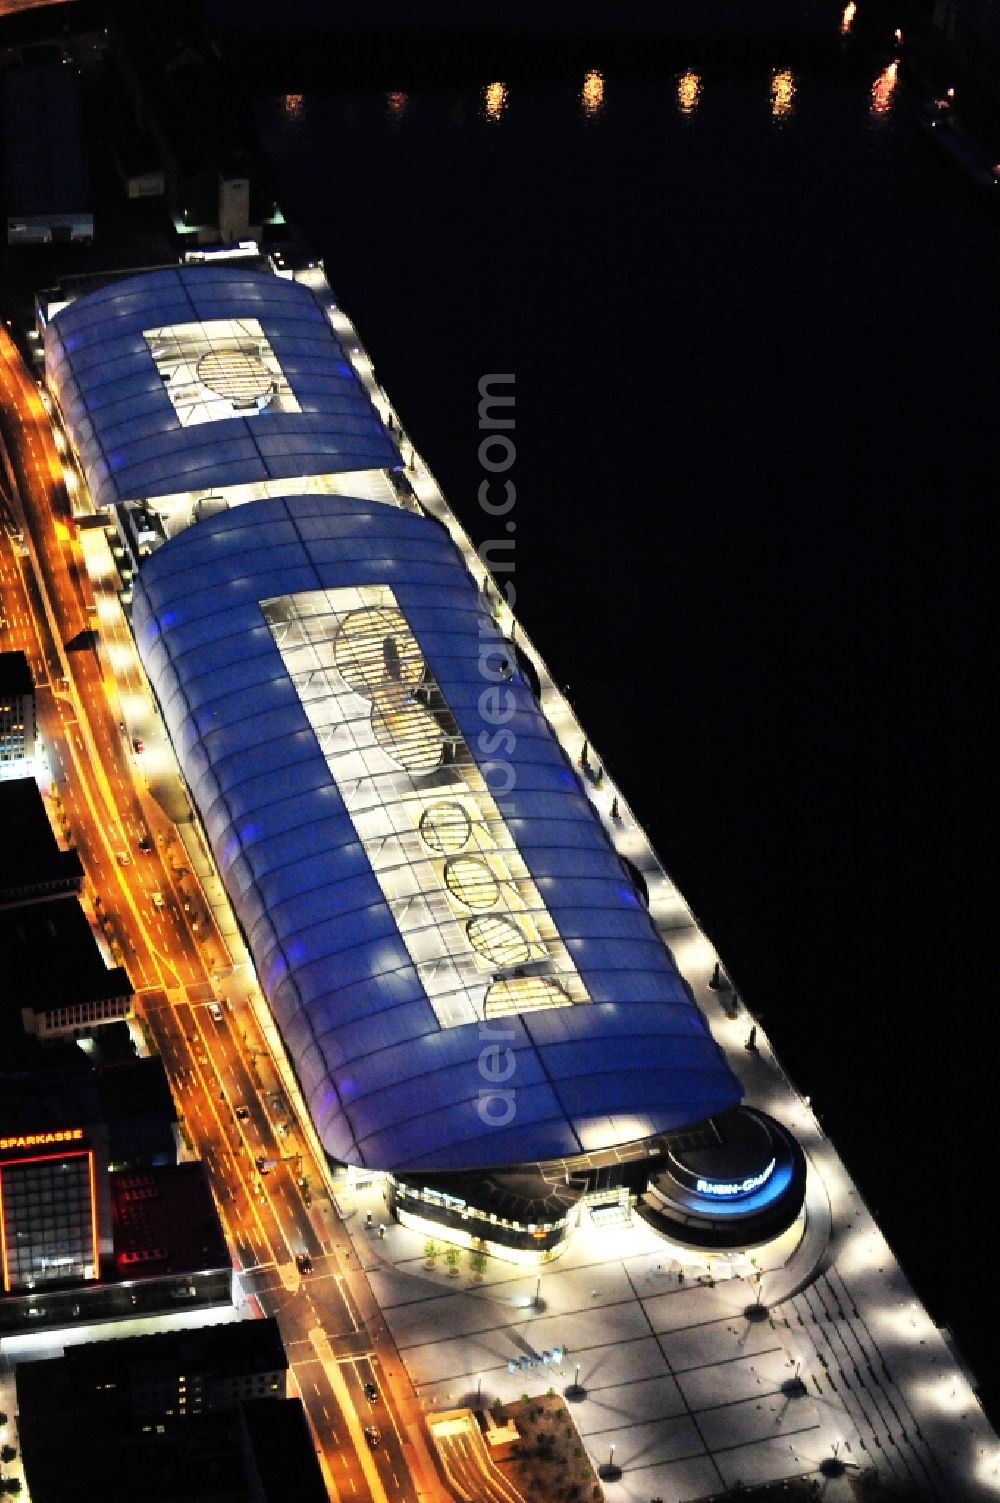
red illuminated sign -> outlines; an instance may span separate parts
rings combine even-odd
[[[50,1146],[56,1144],[79,1142],[84,1136],[83,1128],[71,1128],[23,1135],[0,1137],[0,1153],[17,1150]]]

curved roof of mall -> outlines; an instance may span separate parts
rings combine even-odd
[[[529,689],[517,673],[485,692],[480,646],[496,630],[456,549],[435,521],[377,503],[337,496],[259,501],[199,523],[157,550],[139,572],[133,608],[138,647],[324,1146],[338,1160],[387,1169],[450,1169],[554,1158],[631,1142],[690,1124],[735,1104],[741,1092]],[[499,979],[502,999],[525,987],[556,1005],[481,1022]],[[504,718],[508,791],[494,802],[486,788],[497,779],[481,749],[494,746],[497,710]],[[423,745],[437,734],[424,718],[441,728],[441,757]],[[393,714],[413,717],[414,726],[390,731]]]
[[[310,289],[297,282],[228,265],[179,267],[134,276],[79,298],[58,312],[45,330],[45,367],[79,456],[96,506],[181,492],[206,492],[227,486],[302,476],[399,466],[399,456]],[[264,408],[218,422],[195,419],[175,397],[183,338],[201,324],[203,349],[211,347],[213,329],[232,323],[250,352],[266,348],[268,368],[278,376],[277,385],[295,394],[293,405],[276,400]],[[163,354],[174,357],[172,368],[163,365]]]
[[[701,1121],[736,1104],[742,1093],[599,820],[447,532],[433,519],[371,500],[315,495],[263,499],[216,514],[182,531],[144,560],[134,587],[133,622],[137,644],[264,989],[324,1146],[339,1161],[403,1172],[500,1166],[615,1148]],[[147,329],[161,317],[142,310],[141,283],[159,298],[164,273],[95,295],[102,305],[130,294],[132,327]],[[252,317],[269,299],[256,278],[229,272],[227,296]],[[90,327],[85,298],[56,316],[54,339]],[[183,274],[187,299],[221,279],[199,267]],[[86,408],[93,380],[100,404],[101,370],[79,371],[78,401]],[[253,429],[272,418],[251,416],[210,425]],[[240,304],[240,283],[256,294]]]

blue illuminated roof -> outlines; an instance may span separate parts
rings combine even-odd
[[[382,744],[405,759],[411,748],[385,738],[403,699],[418,731],[432,713],[452,717],[448,754],[438,771],[414,773],[391,813],[414,822],[426,786],[458,777],[450,761],[461,738],[481,767],[497,723],[484,708],[481,644],[496,632],[457,550],[439,524],[406,511],[354,498],[312,496],[254,502],[202,521],[165,544],[142,565],[135,588],[133,619],[137,645],[323,1145],[339,1161],[392,1170],[447,1170],[550,1159],[639,1140],[702,1120],[737,1104],[742,1093],[526,683],[516,673],[507,681],[512,787],[497,801],[525,874],[510,903],[534,892],[558,938],[548,944],[568,978],[565,1005],[444,1027],[428,976],[414,961],[449,895],[387,890],[411,869],[384,870],[387,837],[376,839],[381,806],[359,811],[363,779],[335,781],[330,769],[350,728],[314,685],[345,677],[370,695],[364,673],[380,674],[400,698],[383,708]],[[333,666],[291,676],[282,645],[290,600],[329,608],[337,636],[316,650]],[[379,590],[407,625],[365,660],[340,602]],[[506,1110],[483,1099],[510,1090],[511,1119],[491,1126]],[[429,915],[426,929],[405,928],[416,911]]]
[[[230,265],[181,267],[137,275],[79,298],[54,315],[45,332],[46,373],[56,394],[97,506],[184,492],[206,492],[220,486],[398,466],[399,455],[311,291],[296,282]],[[256,410],[185,426],[172,397],[170,375],[157,362],[149,331],[168,331],[201,325],[217,329],[222,322],[258,326],[263,342],[255,341],[252,327],[245,348],[264,348],[296,410],[283,410],[277,401]]]

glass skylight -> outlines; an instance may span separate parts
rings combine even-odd
[[[453,1027],[482,1019],[588,1001],[588,995],[485,781],[427,665],[419,645],[389,586],[373,586],[303,592],[262,601],[260,606],[441,1027]]]
[[[186,323],[144,330],[143,335],[176,412],[183,427],[251,415],[267,408],[280,412],[297,412],[301,409],[259,321],[252,317]]]

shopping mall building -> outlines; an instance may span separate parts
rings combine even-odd
[[[393,1214],[464,1244],[523,1259],[546,1258],[561,1248],[585,1206],[611,1208],[654,1196],[656,1225],[680,1242],[746,1248],[782,1231],[801,1213],[805,1171],[801,1152],[784,1126],[741,1103],[742,1090],[646,905],[643,880],[616,848],[619,824],[596,807],[588,767],[560,742],[540,704],[540,661],[516,635],[453,517],[419,503],[385,396],[318,266],[228,260],[133,275],[39,305],[47,378],[95,508],[105,513],[127,562],[122,591],[141,659],[314,1128],[331,1162],[385,1174]]]

